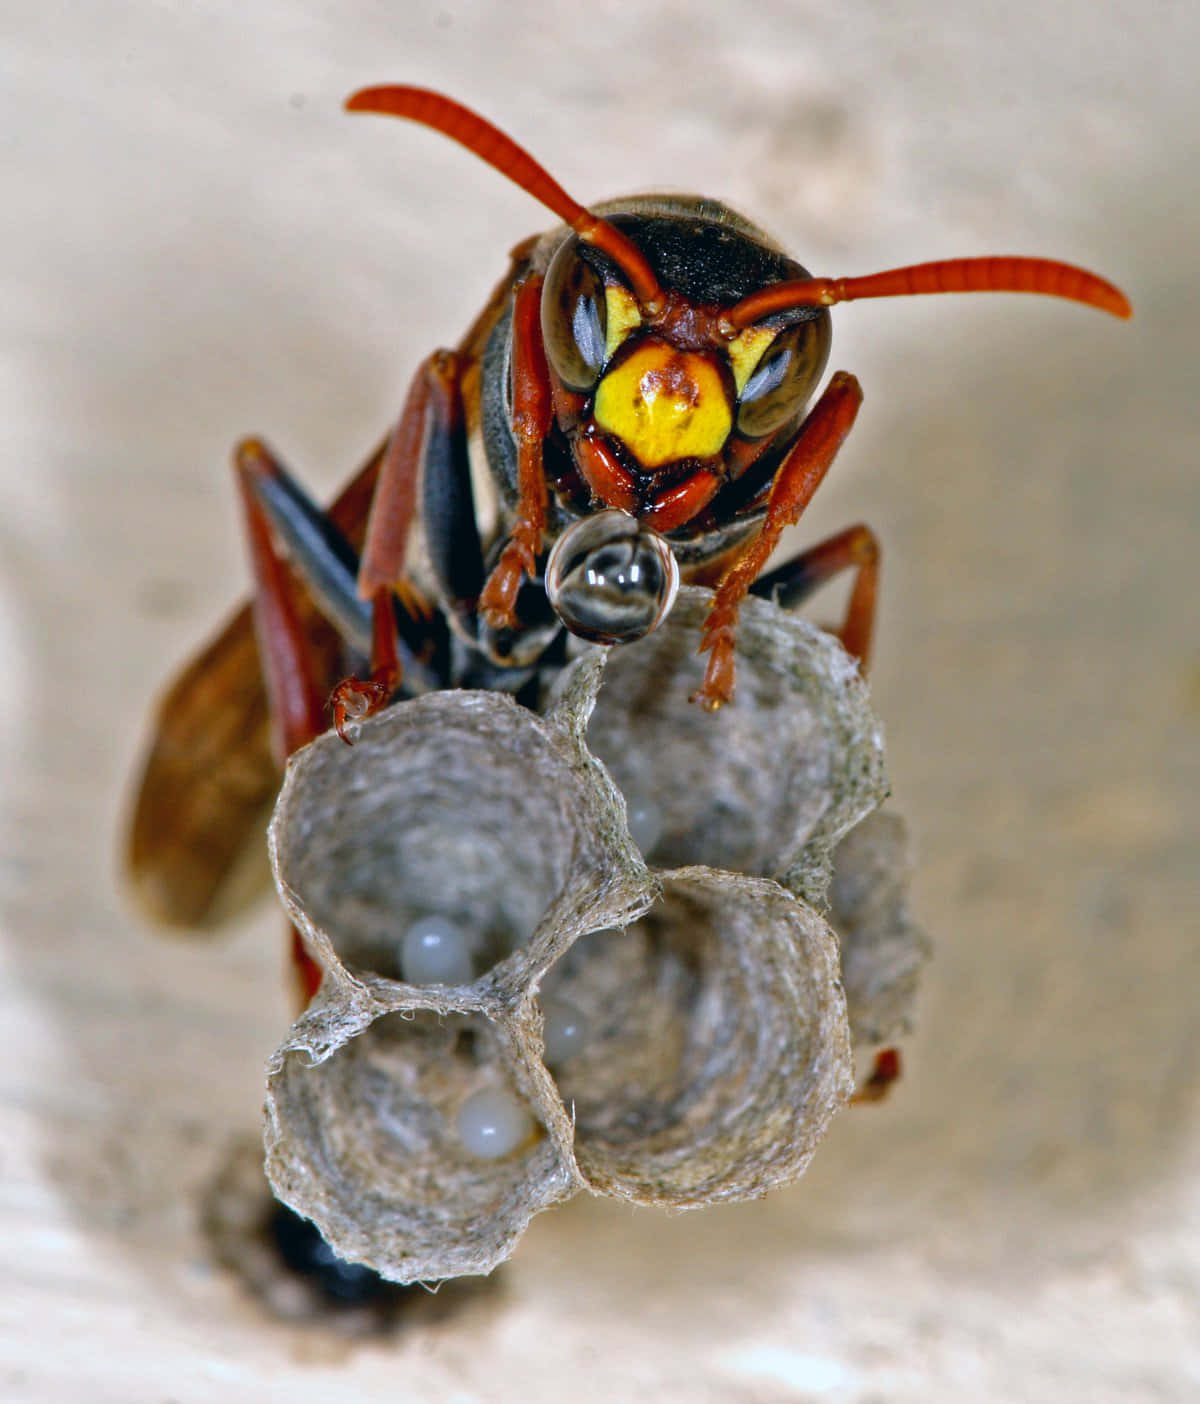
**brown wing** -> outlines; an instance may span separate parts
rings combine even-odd
[[[260,667],[251,605],[244,606],[233,615],[223,629],[178,675],[159,704],[129,826],[126,866],[136,897],[151,918],[171,926],[206,926],[230,910],[220,899],[247,842],[264,831],[266,810],[278,788],[280,771],[270,745],[268,705]],[[332,688],[341,676],[342,647],[335,630],[320,616],[302,589],[298,588],[298,609],[321,687]],[[361,542],[381,455],[379,449],[333,503],[329,515],[357,549]]]

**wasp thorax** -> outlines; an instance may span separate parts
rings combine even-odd
[[[670,611],[678,589],[679,571],[673,554],[664,539],[623,512],[614,510],[597,513],[577,522],[560,535],[547,562],[545,578],[547,596],[555,612],[572,633],[591,642],[611,644],[638,640],[658,626]]]

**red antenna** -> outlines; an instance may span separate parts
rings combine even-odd
[[[921,294],[979,292],[1022,292],[1054,296],[1086,304],[1121,318],[1131,317],[1132,307],[1124,294],[1111,283],[1086,270],[1068,264],[1037,258],[995,256],[975,258],[942,260],[904,267],[860,277],[838,279],[816,278],[779,283],[760,290],[734,305],[725,315],[725,322],[738,331],[776,312],[802,306],[827,306],[856,299]]]
[[[521,145],[470,109],[433,91],[408,86],[379,86],[361,90],[346,100],[345,109],[407,118],[438,131],[468,149],[549,208],[585,240],[612,258],[629,280],[640,306],[651,315],[659,311],[664,301],[661,288],[645,257],[623,233],[575,201]]]

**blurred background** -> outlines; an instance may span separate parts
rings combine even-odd
[[[1197,869],[1200,679],[1196,597],[1200,156],[1195,74],[1200,10],[1171,2],[754,4],[327,3],[113,3],[89,8],[50,0],[0,11],[0,249],[0,682],[9,710],[0,734],[0,1227],[0,1393],[15,1401],[374,1399],[800,1401],[1194,1400],[1200,1390],[1200,958]],[[853,274],[949,254],[1038,253],[1092,266],[1124,286],[1137,310],[1129,325],[1050,299],[980,297],[858,304],[835,311],[834,366],[855,370],[867,394],[858,427],[796,537],[806,542],[865,518],[884,541],[883,595],[873,697],[887,728],[895,798],[918,837],[914,906],[935,944],[903,1081],[886,1104],[843,1113],[802,1184],[759,1203],[678,1218],[582,1200],[534,1221],[489,1308],[356,1347],[270,1322],[210,1260],[197,1208],[237,1133],[256,1131],[264,1060],[288,1023],[277,915],[268,900],[213,940],[161,939],[133,911],[118,875],[121,825],[155,693],[245,591],[246,574],[227,453],[240,433],[259,431],[325,496],[385,432],[420,357],[457,339],[504,270],[509,246],[553,221],[528,197],[433,133],[339,112],[350,90],[377,81],[420,81],[467,101],[520,138],[581,201],[667,186],[722,197],[758,220],[815,273]]]

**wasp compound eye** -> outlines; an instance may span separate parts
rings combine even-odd
[[[541,307],[541,319],[544,343],[548,360],[569,389],[583,393],[593,387],[606,358],[607,310],[604,285],[597,271],[579,255],[580,240],[571,238],[566,240],[552,260],[545,279]]]
[[[679,582],[678,566],[667,541],[626,514],[613,509],[584,518],[561,534],[546,564],[545,587],[551,605],[568,630],[587,641],[608,644],[627,642],[641,638],[662,623],[674,602]]]
[[[739,432],[749,439],[761,438],[773,433],[798,416],[817,385],[828,359],[831,337],[829,316],[824,314],[817,318],[806,320],[780,333],[771,344],[741,390],[737,422]]]

